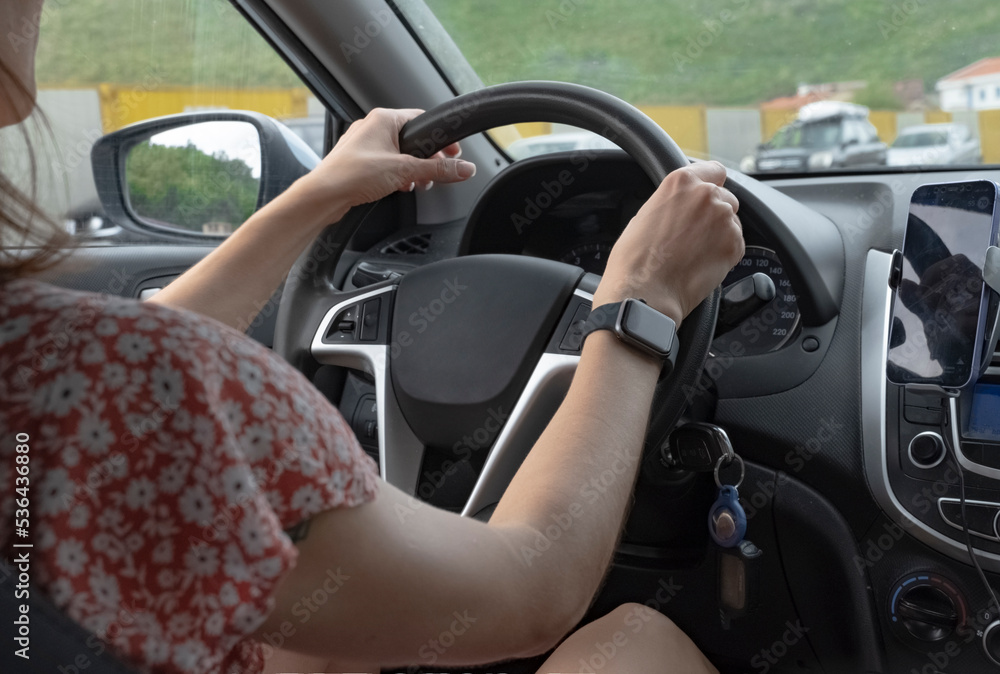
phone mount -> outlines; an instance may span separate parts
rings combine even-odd
[[[991,290],[990,307],[995,307],[992,326],[987,326],[987,337],[984,347],[980,377],[992,361],[992,355],[996,350],[997,344],[1000,337],[1000,249],[996,246],[990,246],[987,251],[983,274],[985,284]]]
[[[987,306],[992,316],[987,319],[991,321],[986,327],[980,362],[981,366],[976,379],[982,376],[990,365],[1000,337],[1000,247],[990,246],[987,251],[983,272],[983,279],[990,296],[990,300]],[[919,393],[933,393],[950,398],[956,398],[961,394],[959,389],[943,387],[937,384],[909,383],[904,385],[906,390]],[[889,282],[890,288],[896,293],[902,277],[902,252],[898,249],[893,252]]]

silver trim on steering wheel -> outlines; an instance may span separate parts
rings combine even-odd
[[[389,370],[389,346],[384,344],[331,344],[323,341],[332,321],[345,309],[368,299],[395,291],[395,286],[388,286],[349,298],[331,307],[325,314],[311,343],[312,356],[320,363],[363,370],[374,378],[376,393],[376,414],[381,478],[410,495],[416,495],[425,447],[409,427],[396,401]],[[575,355],[543,353],[519,398],[491,449],[462,514],[474,517],[481,509],[497,503],[526,456],[562,402],[568,390],[580,358]],[[592,295],[577,288],[574,295],[592,301]]]
[[[334,306],[325,314],[313,339],[311,347],[312,356],[320,363],[363,370],[374,378],[376,393],[376,413],[380,471],[382,479],[411,495],[415,493],[424,452],[424,446],[412,432],[405,420],[394,395],[387,394],[392,388],[388,370],[389,346],[384,344],[330,344],[323,341],[331,323],[340,312],[352,305],[374,297],[396,291],[394,286],[389,286],[354,296]]]

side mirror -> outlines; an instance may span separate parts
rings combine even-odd
[[[279,122],[259,113],[226,111],[178,114],[144,121],[106,135],[96,142],[90,154],[98,193],[107,216],[127,228],[144,227],[166,233],[185,235],[228,235],[254,212],[286,189],[320,162],[320,158],[300,138]]]
[[[852,138],[847,140],[842,143],[842,149],[846,149],[851,146],[859,144],[859,140],[856,138]]]

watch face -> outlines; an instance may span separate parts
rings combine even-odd
[[[663,355],[669,354],[673,342],[675,325],[672,319],[637,300],[628,300],[624,308],[621,325],[623,331],[625,335],[650,350]]]

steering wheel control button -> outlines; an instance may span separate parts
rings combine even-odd
[[[362,261],[358,265],[351,279],[353,284],[357,289],[388,280],[400,278],[404,272],[367,261]]]
[[[942,462],[945,456],[945,445],[939,433],[927,431],[918,434],[910,441],[907,452],[909,459],[915,466],[925,469],[934,468]]]
[[[964,532],[963,522],[967,522],[969,531],[973,535],[993,541],[1000,541],[1000,534],[997,530],[997,520],[1000,513],[1000,504],[980,501],[966,501],[965,508],[966,516],[963,520],[962,514],[961,501],[955,498],[938,498],[938,505],[939,514],[944,522],[954,528]]]
[[[379,320],[381,309],[381,298],[375,298],[365,302],[363,306],[361,324],[360,341],[376,341],[379,330]]]
[[[911,575],[897,582],[890,595],[889,608],[890,627],[901,640],[919,648],[928,643],[941,642],[954,634],[957,628],[966,624],[967,610],[964,598],[952,582],[936,574],[923,573]]]
[[[330,323],[330,328],[326,336],[326,341],[336,343],[350,343],[355,341],[358,322],[360,314],[360,304],[352,304],[339,312]]]

